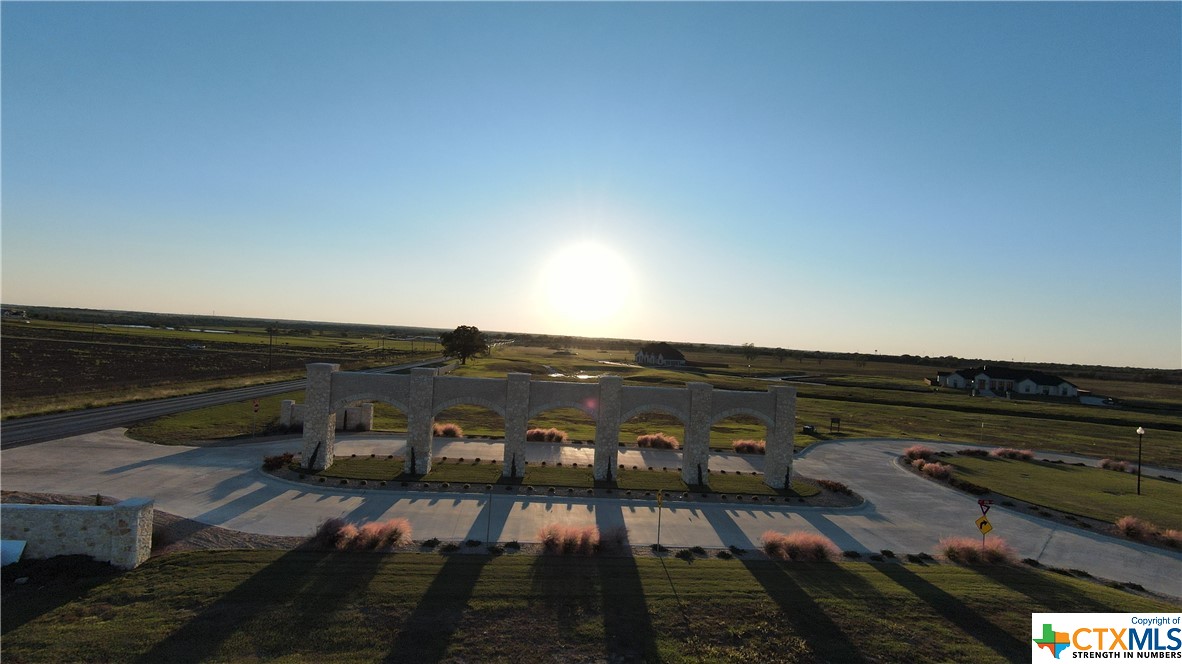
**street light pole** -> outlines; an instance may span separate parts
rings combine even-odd
[[[1142,452],[1142,440],[1146,430],[1142,427],[1138,427],[1136,431],[1138,438],[1138,450],[1137,473],[1137,494],[1141,496]]]

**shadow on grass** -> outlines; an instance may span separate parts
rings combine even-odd
[[[4,634],[82,597],[92,590],[119,576],[123,572],[107,563],[98,562],[85,555],[70,555],[43,559],[25,559],[5,566],[0,574],[3,591],[3,605],[0,611],[0,634]],[[27,579],[18,585],[16,579]]]
[[[655,632],[636,560],[631,554],[631,544],[625,524],[622,508],[617,502],[599,504],[595,510],[596,525],[602,536],[619,535],[619,551],[626,555],[611,558],[597,557],[594,564],[599,577],[604,628],[605,650],[609,661],[659,661]]]
[[[446,654],[448,647],[464,616],[469,601],[485,565],[493,558],[489,555],[451,554],[434,578],[412,613],[404,622],[384,661],[389,662],[440,662]]]
[[[383,560],[383,554],[355,552],[294,550],[286,553],[202,609],[192,618],[136,660],[143,664],[162,662],[199,662],[215,659],[222,645],[240,630],[249,630],[252,622],[276,607],[287,605],[299,607],[295,620],[296,629],[303,635],[313,631],[329,616],[367,586]],[[267,656],[277,656],[290,650],[292,644],[282,639],[268,643],[265,639],[256,643],[259,654]]]
[[[1041,572],[1027,568],[1012,566],[983,566],[970,568],[982,576],[1007,587],[1025,596],[1037,605],[1043,607],[1043,612],[1110,612],[1113,608],[1081,594],[1074,588],[1050,572]]]
[[[928,604],[934,611],[967,634],[1008,661],[1025,661],[1029,654],[1029,644],[991,622],[986,617],[968,606],[959,599],[919,576],[903,565],[879,565],[874,568]]]

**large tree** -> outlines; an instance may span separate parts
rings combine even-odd
[[[474,326],[461,325],[451,332],[445,332],[440,335],[440,341],[444,352],[448,355],[460,357],[462,364],[466,364],[466,360],[471,357],[489,352],[489,346],[483,333]]]

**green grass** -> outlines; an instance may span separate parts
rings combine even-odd
[[[185,553],[158,558],[127,574],[70,584],[29,584],[4,597],[2,627],[5,662],[126,661],[457,661],[490,662],[555,661],[780,662],[844,661],[977,662],[1026,661],[1033,612],[1177,612],[1178,606],[1071,578],[1023,568],[986,569],[865,563],[809,564],[706,559],[603,558],[255,551]]]
[[[128,435],[134,439],[161,444],[184,444],[194,441],[233,438],[277,432],[281,401],[288,399],[303,402],[303,390],[259,398],[259,413],[254,413],[253,400],[249,400],[202,408],[162,417],[129,426]]]
[[[453,484],[518,484],[535,487],[590,488],[604,485],[595,483],[591,468],[532,464],[528,465],[523,480],[510,482],[502,477],[502,466],[498,463],[490,463],[491,459],[435,460],[429,473],[421,477],[403,476],[403,459],[380,457],[337,457],[328,469],[308,474],[315,477],[338,479],[379,481],[406,481],[445,482]],[[788,491],[774,489],[764,484],[761,475],[713,472],[709,479],[709,491],[714,493],[798,497],[808,497],[820,493],[816,487],[808,483],[794,482]],[[626,468],[619,470],[614,488],[622,490],[687,492],[691,489],[681,479],[679,470],[634,470]]]
[[[997,493],[1065,512],[1112,522],[1126,515],[1133,515],[1150,521],[1163,528],[1182,529],[1182,484],[1149,477],[1142,477],[1142,495],[1136,495],[1136,475],[1087,467],[1032,461],[1026,462],[1003,459],[954,456],[940,460],[955,466],[955,476],[989,488]]]

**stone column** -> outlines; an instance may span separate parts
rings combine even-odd
[[[524,477],[526,464],[526,432],[528,425],[528,419],[530,395],[530,375],[523,373],[508,373],[506,383],[505,418],[505,439],[502,477]]]
[[[334,456],[336,416],[330,409],[332,374],[340,369],[338,364],[322,363],[307,364],[307,382],[305,393],[302,458],[304,466],[316,470],[322,470],[332,465]]]
[[[422,475],[430,472],[432,459],[433,391],[436,370],[428,368],[416,368],[411,370],[411,382],[408,400],[408,440],[404,467],[409,474]]]
[[[766,442],[765,471],[765,484],[773,488],[782,489],[790,486],[794,450],[796,387],[775,386],[770,388],[774,398],[774,421],[768,432],[768,438]]]
[[[706,383],[692,382],[687,384],[689,395],[689,420],[686,424],[682,460],[682,479],[687,485],[708,484],[709,466],[709,442],[711,422],[711,402],[712,386]]]
[[[364,403],[360,405],[359,431],[373,431],[374,407],[374,403]]]
[[[114,505],[112,509],[115,521],[112,530],[110,560],[113,565],[125,569],[132,569],[149,559],[151,553],[154,516],[154,501],[149,498],[131,498]]]
[[[295,404],[294,400],[282,400],[280,406],[280,416],[279,425],[285,428],[291,427],[293,422],[293,411]]]
[[[596,481],[613,481],[617,476],[620,422],[621,416],[622,378],[618,376],[601,376],[598,381],[599,387],[595,441],[594,465],[593,476]]]

